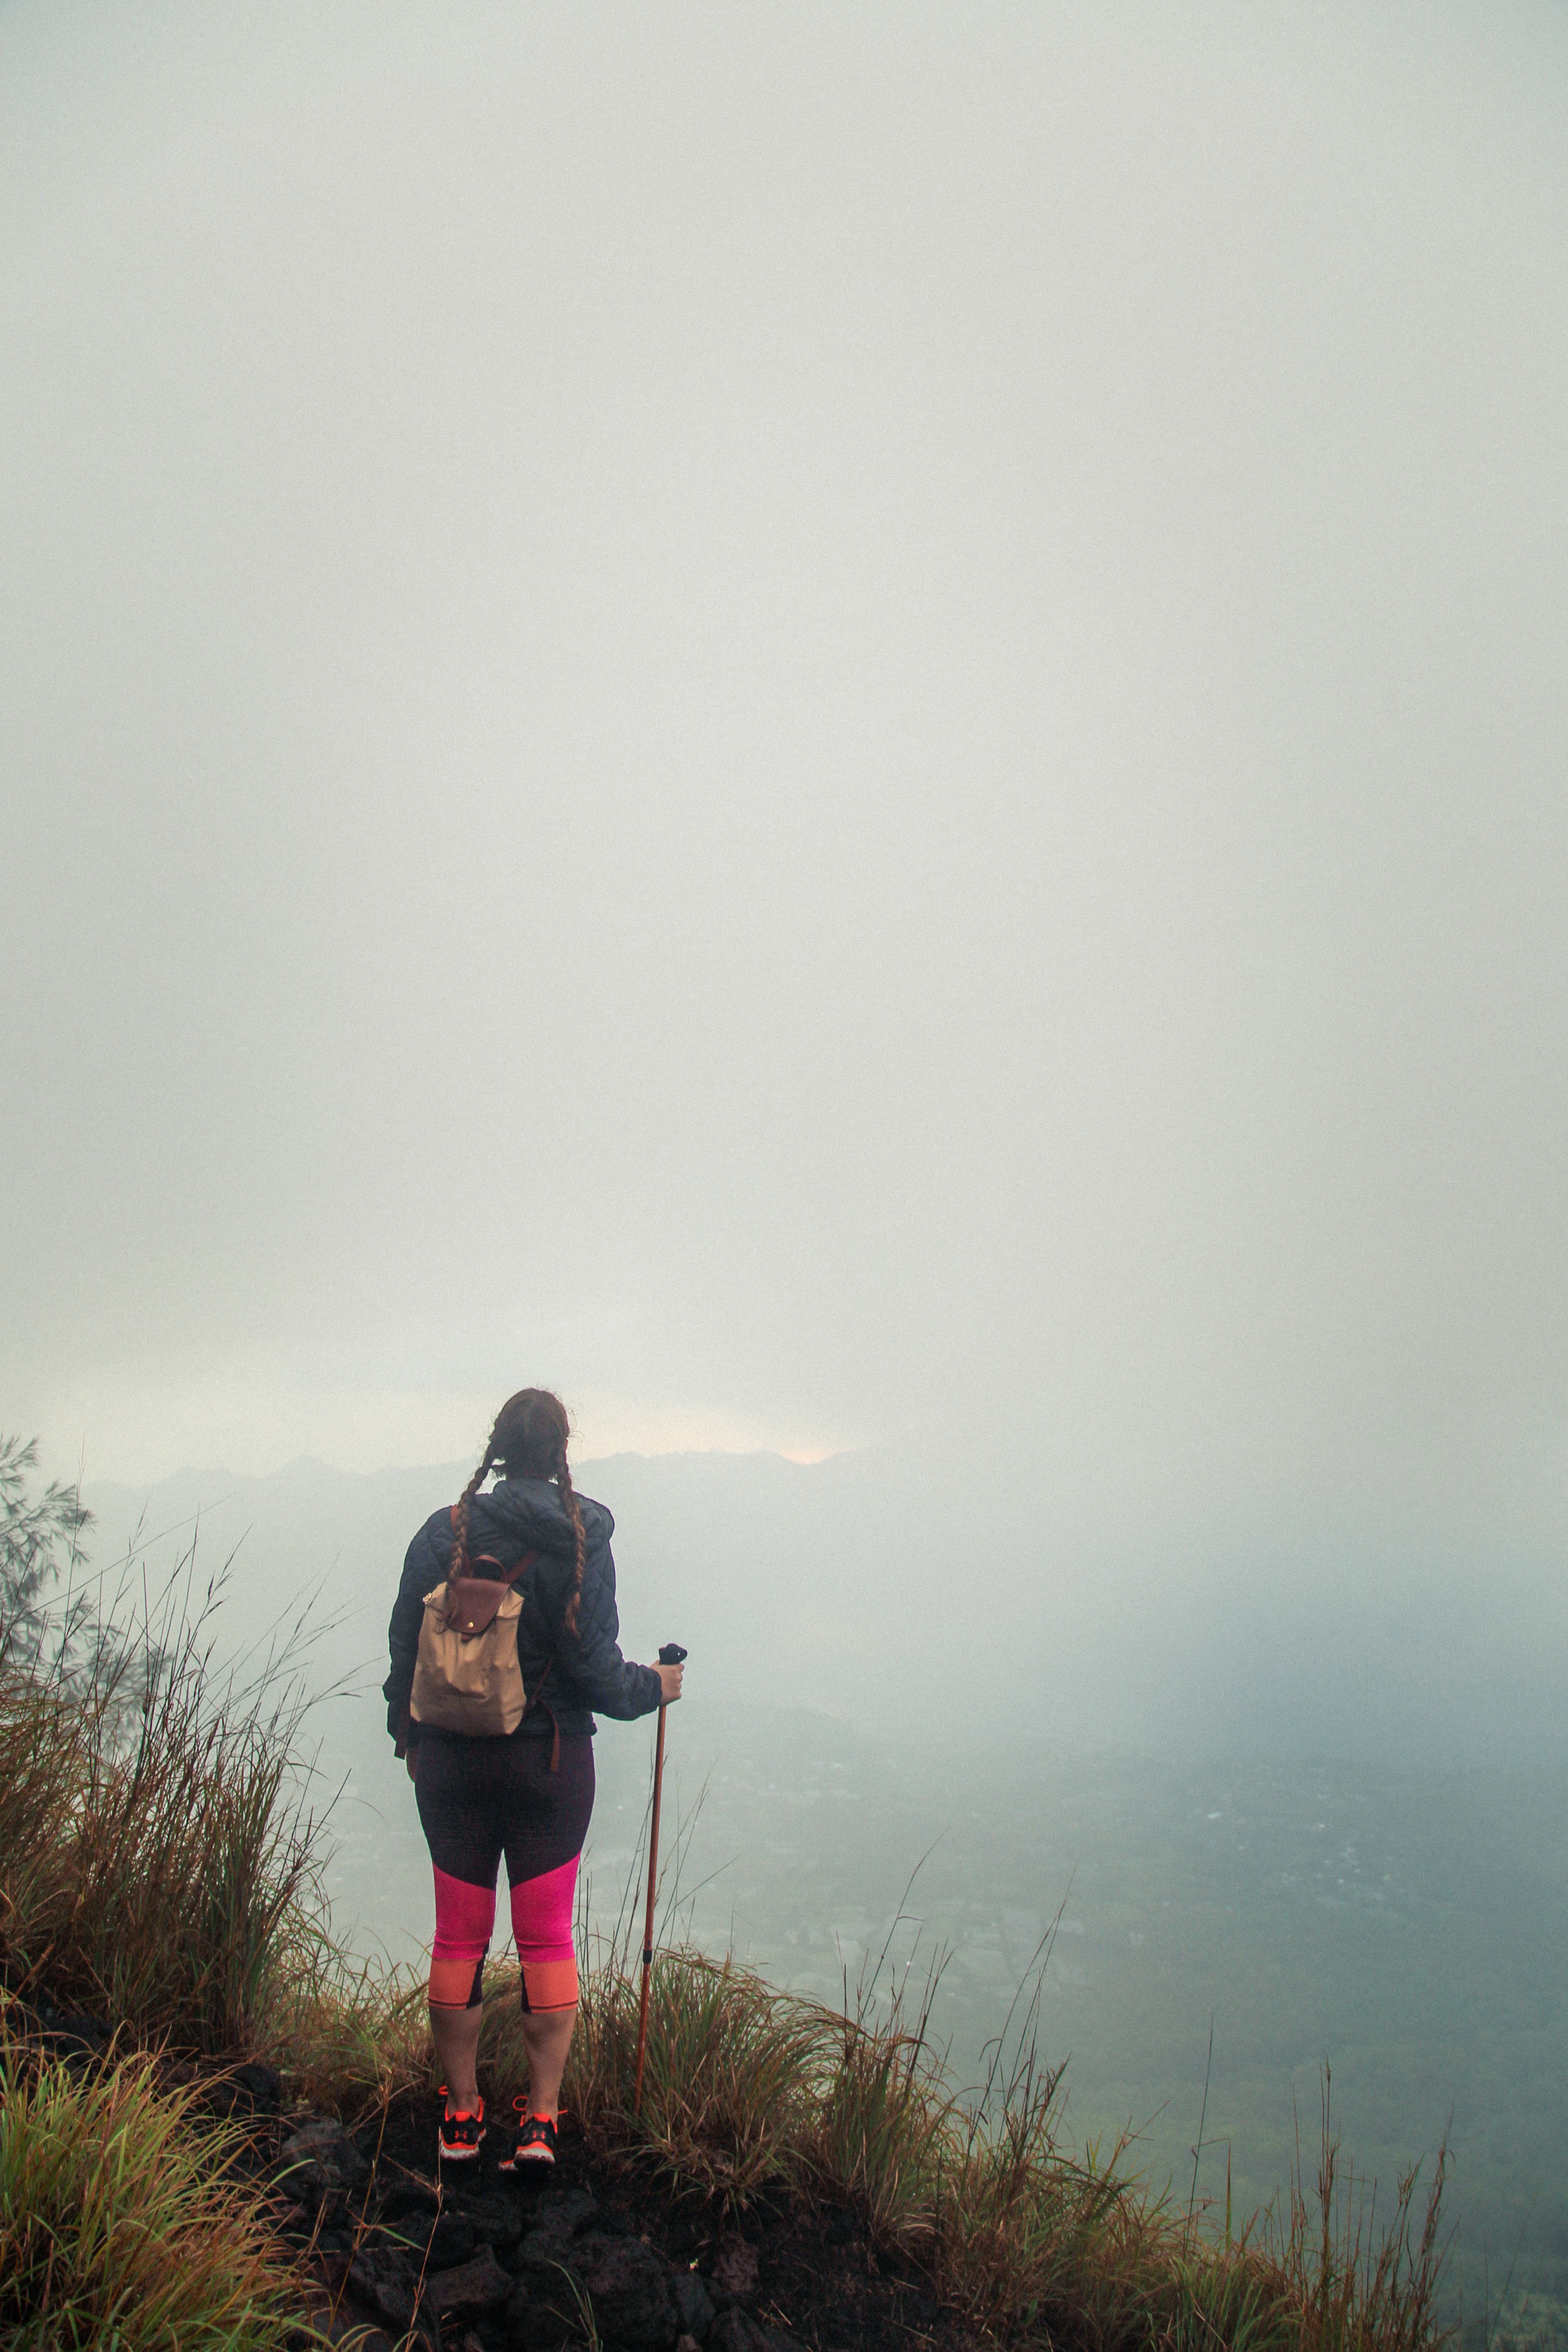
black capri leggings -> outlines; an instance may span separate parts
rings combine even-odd
[[[483,1962],[493,1930],[500,1860],[506,1859],[513,1927],[521,1968],[523,2008],[530,2011],[573,2008],[579,1993],[572,1926],[578,1862],[593,1810],[595,1785],[592,1739],[586,1736],[561,1738],[558,1770],[551,1770],[552,1740],[534,1737],[475,1738],[426,1732],[417,1744],[416,1779],[418,1811],[435,1867],[436,1925],[429,1996],[432,2007],[471,2008],[480,2000]]]

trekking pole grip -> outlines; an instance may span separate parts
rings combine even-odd
[[[679,1643],[669,1643],[661,1646],[658,1654],[658,1663],[662,1664],[672,1664],[684,1663],[689,1654],[686,1648]]]

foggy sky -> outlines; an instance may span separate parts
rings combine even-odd
[[[1357,7],[79,7],[33,3],[0,14],[0,476],[5,1120],[0,1424],[40,1431],[52,1461],[134,1480],[195,1460],[259,1472],[304,1451],[358,1468],[476,1452],[495,1402],[524,1380],[562,1386],[593,1444],[912,1445],[971,1492],[997,1462],[1031,1465],[1019,1509],[1112,1549],[1238,1524],[1331,1541],[1559,1552],[1568,1510],[1564,907],[1568,489],[1568,18],[1558,6]]]

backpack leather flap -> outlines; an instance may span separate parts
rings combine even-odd
[[[531,1550],[521,1560],[511,1575],[503,1579],[468,1576],[447,1580],[446,1614],[447,1624],[466,1636],[487,1631],[496,1618],[502,1600],[538,1556]],[[491,1555],[479,1555],[479,1559],[500,1565]]]

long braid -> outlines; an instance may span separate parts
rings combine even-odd
[[[572,1524],[574,1538],[574,1578],[573,1591],[564,1615],[564,1629],[575,1637],[578,1631],[579,1610],[585,1562],[585,1537],[580,1508],[573,1486],[563,1447],[555,1475],[559,1495]]]
[[[454,1515],[454,1546],[448,1571],[448,1582],[464,1575],[467,1570],[469,1515],[472,1499],[489,1475],[497,1458],[496,1431],[492,1429],[484,1454],[479,1466],[459,1497]]]

